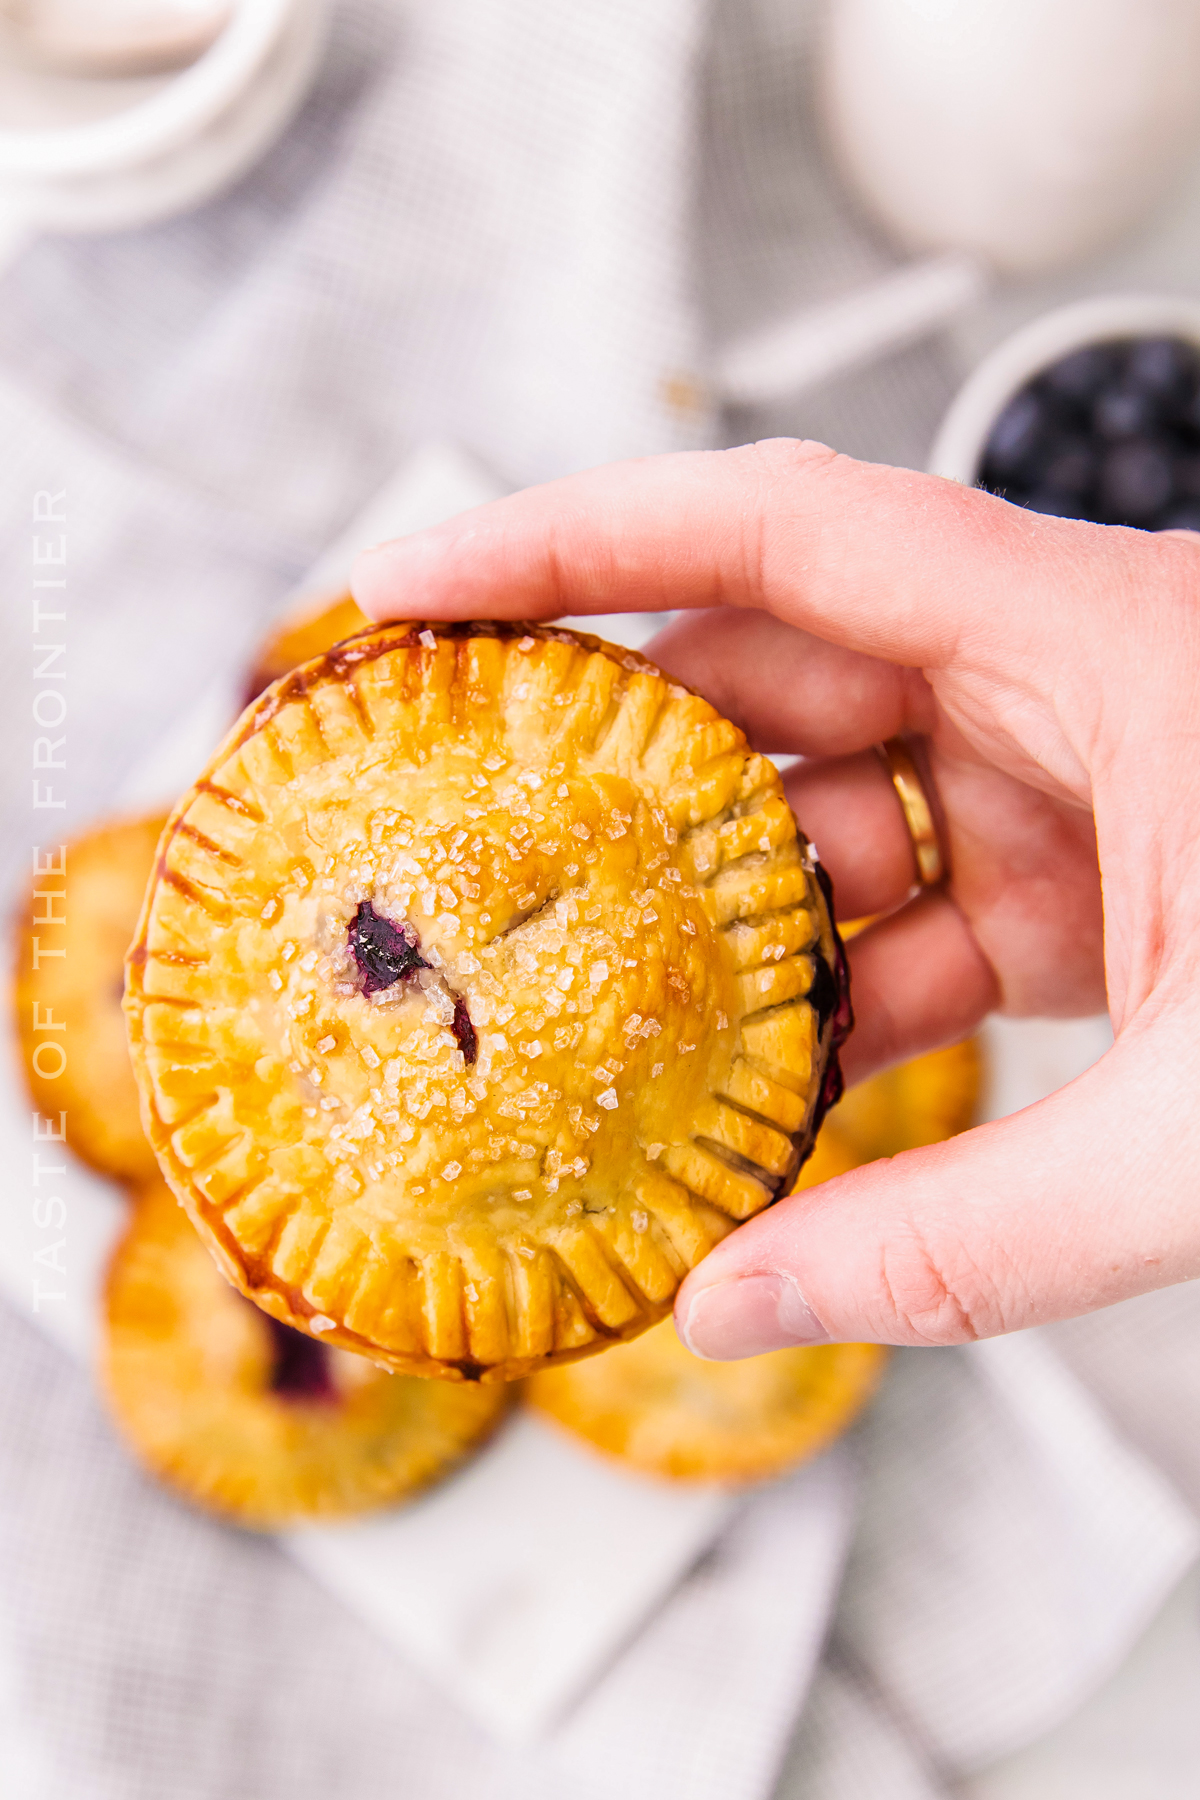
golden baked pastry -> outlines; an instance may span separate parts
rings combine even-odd
[[[125,954],[133,937],[165,819],[157,816],[106,825],[75,839],[62,851],[41,849],[40,861],[51,870],[36,876],[18,928],[14,998],[19,1039],[33,1102],[56,1129],[64,1112],[67,1142],[73,1151],[100,1172],[123,1180],[146,1180],[157,1171],[156,1160],[142,1130],[137,1091],[129,1061],[122,1005]]]
[[[822,882],[771,764],[707,704],[633,654],[557,628],[396,624],[364,634],[282,679],[248,712],[172,816],[129,964],[126,1013],[150,1131],[165,1174],[237,1283],[275,1316],[413,1373],[504,1380],[637,1334],[666,1313],[683,1276],[719,1238],[787,1190],[841,1084],[835,1050],[850,1022],[843,961]]]
[[[268,1529],[344,1517],[390,1504],[440,1478],[479,1445],[506,1410],[506,1390],[434,1383],[398,1376],[276,1322],[227,1284],[176,1199],[160,1178],[144,1191],[108,1274],[102,1378],[118,1422],[143,1464],[187,1499],[249,1527]]]
[[[343,640],[368,628],[370,623],[350,595],[332,601],[322,600],[283,620],[259,648],[252,673],[248,679],[245,700],[247,704],[258,698],[271,683],[301,664],[321,655]]]
[[[670,1321],[664,1321],[638,1340],[585,1363],[541,1371],[526,1384],[528,1403],[597,1448],[647,1472],[673,1479],[746,1483],[766,1479],[822,1450],[849,1426],[874,1392],[889,1353],[882,1345],[848,1344],[782,1350],[736,1362],[712,1363],[693,1356],[680,1341]]]
[[[982,1061],[977,1039],[972,1039],[926,1054],[870,1078],[850,1088],[825,1121],[811,1157],[797,1181],[797,1188],[809,1188],[868,1162],[941,1141],[968,1129],[973,1124],[981,1087]]]

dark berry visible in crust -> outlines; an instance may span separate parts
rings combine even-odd
[[[460,995],[455,998],[455,1010],[451,1030],[468,1067],[476,1062],[478,1051],[477,1033],[469,1015],[465,1000]]]
[[[421,969],[430,966],[419,954],[419,940],[410,925],[398,926],[377,913],[369,901],[362,901],[350,924],[348,938],[350,951],[363,982],[362,992],[368,996],[387,989]]]

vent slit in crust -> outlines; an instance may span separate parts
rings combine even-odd
[[[369,995],[386,990],[417,971],[431,966],[420,955],[418,935],[408,922],[397,925],[376,911],[370,901],[361,901],[350,923],[348,933],[349,952],[361,979],[363,993]]]

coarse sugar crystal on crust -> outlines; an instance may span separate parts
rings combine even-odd
[[[789,1188],[840,1085],[835,1048],[850,1023],[843,962],[821,873],[788,808],[777,773],[716,710],[637,655],[555,627],[401,623],[367,632],[281,679],[250,709],[173,815],[130,961],[126,1013],[151,1136],[167,1176],[234,1280],[275,1316],[408,1371],[457,1379],[508,1379],[636,1335],[665,1314],[684,1275],[726,1233]]]
[[[137,1456],[156,1476],[191,1502],[249,1528],[272,1529],[348,1517],[393,1504],[443,1476],[481,1445],[506,1412],[506,1389],[430,1382],[399,1376],[279,1323],[254,1307],[226,1282],[174,1196],[159,1177],[139,1194],[137,1207],[109,1270],[101,1354],[101,1377],[117,1421]]]
[[[597,1449],[653,1475],[679,1481],[709,1481],[737,1485],[768,1479],[822,1451],[852,1423],[875,1391],[889,1352],[876,1344],[842,1344],[780,1350],[734,1362],[708,1362],[694,1356],[681,1343],[670,1321],[664,1321],[637,1341],[580,1365],[544,1370],[530,1379],[525,1392],[530,1405]]]
[[[122,1007],[126,954],[134,935],[165,817],[155,816],[110,822],[54,848],[38,847],[38,867],[17,931],[13,997],[18,1036],[31,1094],[38,1109],[57,1131],[62,1118],[69,1147],[99,1172],[122,1180],[145,1181],[158,1171],[155,1155],[142,1130],[137,1088],[131,1071]]]

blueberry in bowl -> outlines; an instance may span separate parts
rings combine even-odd
[[[1015,503],[1045,514],[1148,529],[1200,528],[1200,348],[1179,336],[1121,337],[1073,349],[1033,375],[999,411],[984,445],[976,484]]]

